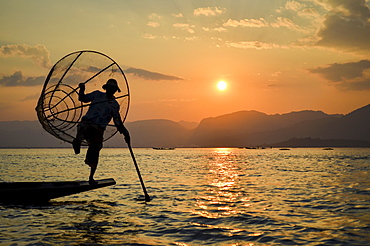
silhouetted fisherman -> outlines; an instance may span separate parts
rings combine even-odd
[[[117,129],[124,137],[127,144],[130,145],[130,136],[128,131],[123,124],[119,111],[120,107],[114,96],[117,91],[120,92],[117,81],[114,79],[109,79],[102,87],[106,92],[96,90],[88,94],[85,94],[85,83],[79,83],[79,101],[86,103],[91,102],[91,104],[86,114],[82,119],[77,128],[78,129],[76,137],[73,142],[73,147],[76,155],[80,153],[81,142],[85,139],[88,144],[88,149],[86,155],[85,163],[90,166],[91,170],[90,171],[89,181],[91,184],[95,183],[94,178],[93,178],[96,171],[99,159],[99,153],[103,146],[103,137],[105,129],[112,118]]]

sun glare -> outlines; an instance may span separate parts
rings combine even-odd
[[[220,89],[222,91],[226,89],[227,87],[227,83],[224,81],[220,81],[217,83],[217,87],[219,91]]]

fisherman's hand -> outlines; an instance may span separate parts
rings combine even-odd
[[[84,83],[80,83],[79,86],[81,92],[84,92],[85,90],[85,84]]]
[[[130,135],[128,130],[122,125],[119,128],[118,126],[118,130],[122,135],[123,133],[125,141],[129,146],[131,142],[131,140]]]

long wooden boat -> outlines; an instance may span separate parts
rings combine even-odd
[[[91,184],[87,181],[75,181],[53,182],[6,182],[0,183],[0,203],[43,203],[55,198],[66,196],[78,193],[96,189],[108,186],[115,185],[116,181],[112,178],[108,179],[96,180],[96,183]]]

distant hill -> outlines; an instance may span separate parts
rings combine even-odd
[[[224,145],[237,147],[239,146],[260,145],[268,143],[273,143],[283,141],[294,137],[298,137],[312,131],[311,127],[314,122],[318,124],[322,121],[328,122],[337,120],[343,115],[328,115],[320,111],[303,111],[284,114],[269,115],[255,111],[241,111],[234,113],[212,118],[208,118],[203,120],[196,129],[191,142],[197,145],[210,147]],[[309,133],[307,137],[311,137]]]
[[[132,138],[132,146],[137,147],[173,147],[171,146],[182,147],[188,140],[190,130],[179,123],[168,120],[143,120],[141,121],[129,122],[125,124],[129,131]],[[34,147],[38,148],[59,147],[71,147],[71,145],[55,138],[44,130],[38,121],[7,121],[3,122],[0,122],[0,148],[13,148],[20,147],[29,148]],[[127,147],[121,134],[117,134],[103,144],[108,147]]]
[[[66,147],[70,145],[68,145],[62,141],[52,136],[43,129],[38,121],[9,121],[1,122],[0,120],[0,148],[9,148],[20,147],[25,148],[38,147],[42,148],[55,147]]]
[[[337,139],[330,139],[308,138],[294,138],[287,141],[285,141],[278,143],[273,144],[269,147],[310,147],[314,148],[323,147],[370,147],[370,143],[369,141],[359,140]]]
[[[185,127],[181,124],[168,120],[145,120],[132,122],[125,125],[129,131],[132,138],[132,145],[138,147],[184,147],[185,143],[188,142],[189,134],[190,130]]]
[[[271,115],[255,111],[242,111],[204,119],[199,124],[192,122],[177,122],[161,119],[129,122],[125,124],[131,134],[133,147],[238,147],[261,146],[276,146],[291,145],[297,147],[305,147],[311,145],[322,147],[342,146],[365,147],[370,140],[370,104],[345,115],[330,115],[320,111],[303,111]],[[0,123],[0,148],[33,147],[70,147],[70,144],[64,143],[45,132],[37,121],[9,121]],[[113,138],[103,144],[107,147],[126,147],[121,134],[116,134]]]
[[[180,121],[178,122],[177,123],[181,125],[187,129],[194,129],[200,124],[196,122]]]

